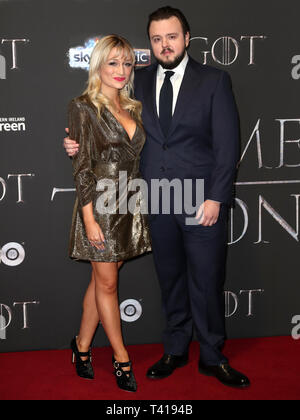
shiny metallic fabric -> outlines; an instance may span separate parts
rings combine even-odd
[[[103,262],[113,262],[122,261],[142,254],[151,250],[151,246],[146,214],[142,214],[141,209],[144,203],[143,193],[129,192],[126,198],[128,202],[131,197],[136,200],[135,212],[123,214],[119,211],[122,200],[119,196],[119,172],[126,173],[128,183],[133,179],[141,178],[139,171],[139,157],[145,141],[145,133],[142,126],[137,123],[137,127],[134,136],[130,139],[125,129],[106,107],[101,115],[101,119],[98,118],[96,109],[85,95],[71,101],[68,112],[70,133],[70,138],[76,139],[80,146],[79,152],[73,159],[73,172],[77,193],[77,197],[74,208],[70,239],[69,256],[76,259]],[[105,250],[101,251],[90,245],[86,235],[81,208],[90,203],[93,203],[95,221],[100,225],[106,241]],[[99,185],[104,179],[110,181],[115,188],[117,195],[115,214],[109,214],[105,212],[99,213],[99,200],[104,202],[107,195],[107,190],[99,191]]]

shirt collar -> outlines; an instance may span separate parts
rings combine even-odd
[[[185,56],[181,62],[176,68],[172,69],[173,72],[177,75],[183,76],[185,72],[185,70],[189,60],[189,57],[187,53],[186,52]],[[164,69],[159,63],[157,73],[158,77],[164,78],[164,73],[169,70],[168,69]]]

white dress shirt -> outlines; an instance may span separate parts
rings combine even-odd
[[[189,58],[187,52],[185,56],[181,62],[176,68],[171,70],[175,73],[170,79],[172,84],[173,90],[173,108],[172,113],[174,114],[175,109],[179,92],[186,68]],[[165,72],[170,70],[163,68],[160,64],[157,69],[156,90],[156,102],[158,117],[159,115],[159,103],[160,93],[165,77]]]

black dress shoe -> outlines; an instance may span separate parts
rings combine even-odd
[[[165,354],[157,363],[150,367],[147,373],[147,377],[151,379],[162,379],[167,377],[171,375],[175,369],[181,367],[185,366],[188,362],[188,354],[180,356]]]
[[[210,366],[204,365],[200,360],[199,365],[199,372],[207,376],[213,376],[217,378],[222,384],[233,387],[238,388],[246,388],[250,386],[250,381],[246,376],[230,367],[228,363],[221,364],[216,366]]]

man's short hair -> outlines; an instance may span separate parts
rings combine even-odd
[[[182,12],[178,9],[174,8],[170,6],[167,6],[160,8],[149,15],[149,17],[147,29],[148,36],[149,36],[149,32],[150,26],[153,21],[158,21],[168,19],[172,17],[177,17],[181,23],[184,35],[191,32],[190,31],[190,26],[186,18]]]

